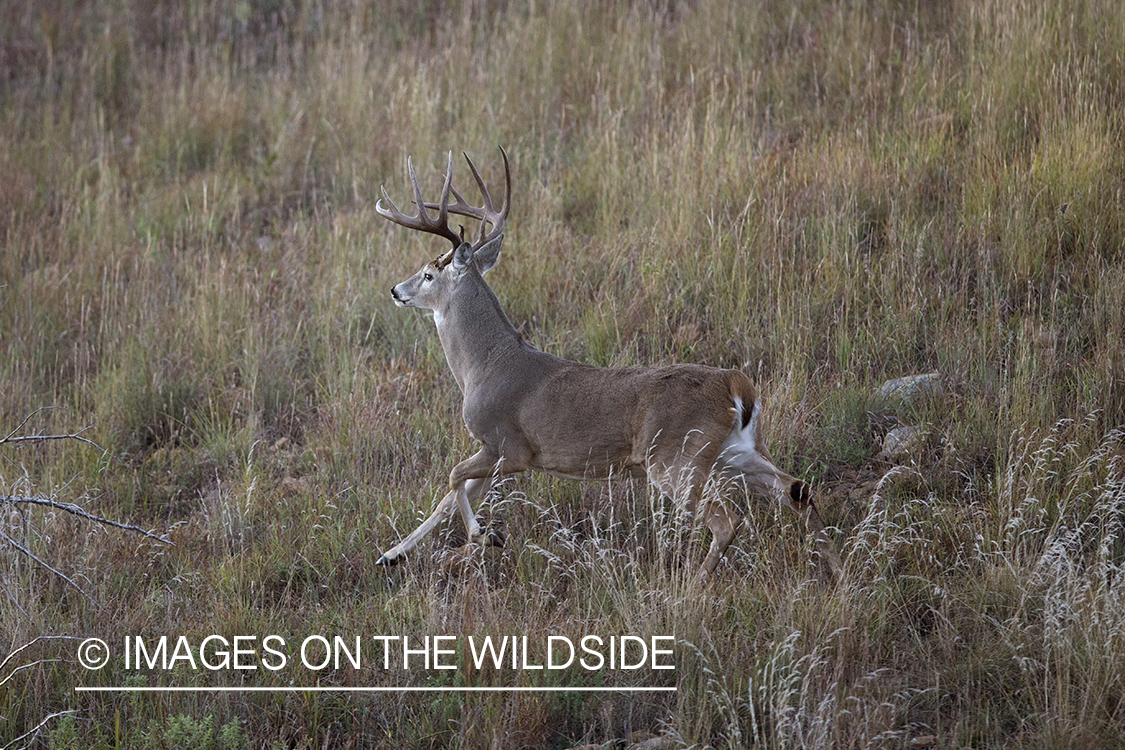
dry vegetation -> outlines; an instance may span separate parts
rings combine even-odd
[[[26,434],[82,433],[113,457],[75,440],[0,446],[0,597],[0,716],[0,745],[46,747],[567,747],[652,731],[675,747],[1102,748],[1125,744],[1125,145],[1125,11],[1116,0],[900,2],[450,1],[49,2],[0,6],[0,435],[37,411]],[[456,389],[427,316],[393,308],[387,290],[436,250],[375,214],[378,185],[404,196],[407,153],[432,186],[449,150],[465,149],[496,179],[498,143],[512,155],[517,197],[493,287],[527,337],[552,353],[602,364],[693,362],[746,368],[767,398],[767,433],[778,464],[811,482],[846,557],[847,585],[819,583],[794,516],[748,500],[747,526],[706,591],[687,585],[708,541],[640,485],[586,486],[534,476],[509,482],[484,510],[506,523],[508,547],[461,570],[437,563],[461,532],[457,521],[390,575],[373,562],[440,498],[452,462],[474,449],[460,422]],[[67,637],[344,633],[439,634],[674,633],[679,640],[674,694],[76,694],[76,685],[279,685],[272,673],[83,671]],[[300,684],[501,684],[512,675],[284,674]],[[943,392],[910,410],[885,410],[870,394],[887,377],[938,370]],[[42,506],[13,504],[9,495],[50,498],[169,536],[174,548]],[[872,458],[895,421],[928,425],[926,444],[894,465]],[[627,686],[651,675],[558,673],[519,678],[529,683]]]

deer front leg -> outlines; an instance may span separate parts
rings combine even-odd
[[[393,566],[399,562],[416,547],[419,541],[447,518],[458,506],[457,490],[450,490],[439,503],[432,514],[416,529],[397,545],[382,555],[377,561],[377,565]],[[462,508],[469,507],[470,497],[473,501],[485,492],[491,481],[487,478],[483,480],[470,480],[466,482],[464,488],[467,495]]]
[[[450,483],[465,525],[468,542],[488,546],[503,546],[504,538],[502,533],[492,530],[486,533],[481,529],[471,505],[482,493],[478,483],[490,488],[496,477],[503,473],[517,473],[526,469],[525,466],[504,460],[486,447],[456,466],[451,473]]]
[[[821,517],[814,503],[808,498],[807,485],[805,485],[804,499],[807,504],[806,523],[809,534],[814,536],[818,553],[827,564],[835,582],[840,583],[844,582],[844,571],[842,567],[840,558],[835,545],[828,535]]]
[[[838,553],[811,498],[808,484],[785,473],[774,465],[767,451],[756,449],[752,443],[748,446],[731,445],[733,449],[723,453],[720,458],[720,468],[725,475],[742,483],[747,489],[761,494],[789,507],[805,519],[808,533],[814,538],[818,553],[827,564],[832,575],[838,582],[842,580],[843,574]]]

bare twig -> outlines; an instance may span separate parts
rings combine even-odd
[[[14,436],[36,415],[42,411],[59,408],[63,407],[51,406],[47,406],[38,408],[30,414],[13,430],[4,439],[0,440],[0,444],[4,443]]]
[[[17,435],[37,413],[50,409],[58,409],[66,407],[48,406],[37,409],[30,414],[13,430],[6,436],[0,439],[0,445],[11,444],[33,443],[45,441],[64,440],[75,440],[89,445],[100,451],[104,455],[108,455],[120,461],[121,460],[93,441],[81,435],[93,427],[90,425],[74,433],[51,435]]]
[[[4,669],[8,662],[20,653],[40,641],[51,640],[80,640],[74,636],[39,636],[17,648],[8,654],[0,664],[0,670]]]
[[[0,663],[0,673],[4,670],[12,659],[40,641],[55,640],[80,640],[74,636],[39,636],[10,652]],[[77,713],[74,709],[52,714],[47,717],[29,732],[13,740],[4,746],[0,750],[5,750],[12,747],[17,743],[30,737],[32,741],[23,747],[30,747],[40,729],[44,727],[48,721],[61,715]],[[68,661],[58,658],[42,659],[15,667],[7,676],[0,680],[0,688],[4,685],[18,673],[42,664]]]
[[[30,737],[34,740],[40,730],[51,720],[58,717],[70,714],[76,714],[78,710],[67,710],[65,711],[57,712],[49,715],[31,730],[3,746],[0,750],[8,750],[15,747],[16,744]],[[25,749],[31,746],[31,741],[22,747]]]
[[[63,511],[100,524],[141,534],[163,544],[174,545],[169,539],[133,525],[117,522],[89,512],[75,504],[62,502],[49,498],[8,494],[0,496],[0,505],[9,505],[18,512],[22,512],[20,505],[37,505]],[[34,416],[45,410],[60,407],[43,407],[31,413],[13,430],[0,440],[0,446],[7,445],[19,446],[49,441],[74,440],[92,446],[104,455],[113,455],[81,434],[92,428],[87,427],[76,432],[64,434],[20,434]],[[0,529],[0,540],[5,541],[15,549],[59,577],[83,595],[101,611],[101,606],[74,581],[57,569],[35,555],[31,550]]]
[[[87,438],[81,436],[81,433],[91,428],[87,427],[77,433],[52,435],[10,436],[0,440],[0,445],[11,443],[33,442],[71,439],[79,441],[90,445],[99,450],[104,454],[108,454],[108,451]]]
[[[18,673],[24,670],[29,669],[42,664],[62,662],[67,660],[56,658],[54,659],[41,659],[25,664],[19,666],[13,669],[7,676],[0,680],[0,688]]]
[[[0,530],[0,537],[14,547],[19,551],[56,575],[64,580],[85,597],[100,610],[104,611],[100,604],[88,594],[71,579],[38,557],[28,549],[13,539],[2,530]]]
[[[43,498],[9,495],[0,497],[0,503],[9,503],[13,505],[30,504],[49,507],[61,510],[101,524],[141,534],[163,544],[175,546],[173,542],[165,537],[156,535],[149,531],[134,525],[117,522],[88,512],[77,505]]]

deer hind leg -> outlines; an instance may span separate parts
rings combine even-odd
[[[817,548],[837,578],[841,575],[839,560],[834,544],[825,531],[825,526],[813,500],[808,484],[787,474],[776,467],[764,446],[758,444],[756,425],[756,405],[754,417],[747,428],[740,429],[737,423],[724,443],[716,467],[724,476],[740,482],[749,490],[754,491],[787,506],[805,518],[809,533],[815,537]]]
[[[699,579],[702,583],[713,573],[723,555],[741,528],[742,518],[731,510],[721,498],[716,497],[707,501],[704,507],[703,518],[705,523],[712,533],[712,542],[699,572]]]
[[[709,440],[703,432],[696,430],[683,439],[682,448],[664,460],[657,456],[651,456],[648,468],[649,479],[661,492],[682,503],[688,512],[695,515],[702,504],[701,514],[705,524],[712,533],[712,541],[697,577],[697,583],[704,583],[715,569],[740,528],[741,518],[731,512],[721,497],[703,499],[704,490],[719,453],[720,444],[718,440]]]
[[[693,515],[702,505],[701,518],[713,535],[710,546],[697,575],[696,583],[702,585],[708,580],[740,529],[743,519],[730,509],[720,496],[703,498],[710,467],[702,463],[690,468],[686,467],[662,472],[654,478],[650,473],[650,479],[662,492],[678,501],[682,500],[685,506]]]

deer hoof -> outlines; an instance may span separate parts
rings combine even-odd
[[[486,534],[485,541],[487,546],[503,547],[506,540],[506,536],[502,531],[496,530],[489,530]]]
[[[388,557],[385,553],[374,563],[378,566],[392,567],[396,565],[401,561],[402,557],[401,555],[394,557]]]

